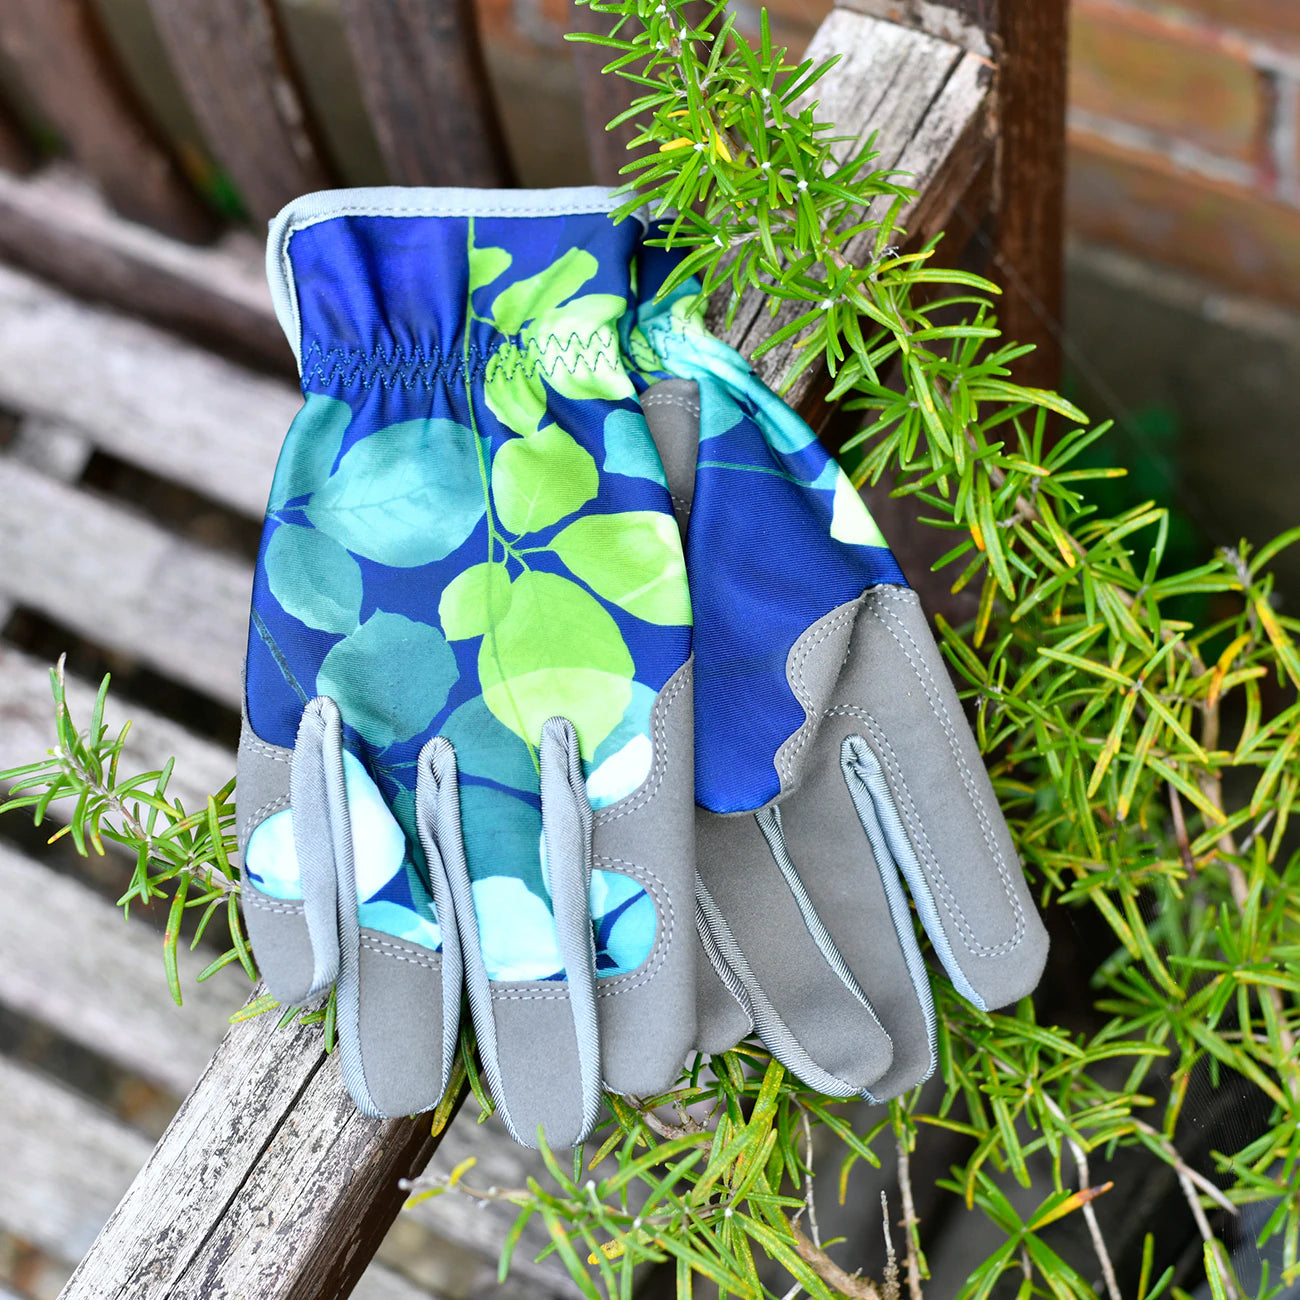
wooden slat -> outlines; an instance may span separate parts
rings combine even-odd
[[[234,754],[198,737],[176,723],[134,703],[124,702],[111,693],[105,716],[115,730],[129,718],[132,724],[122,758],[123,771],[142,772],[160,769],[171,756],[178,760],[169,790],[189,808],[202,807],[208,795],[220,789],[234,773]],[[37,761],[55,742],[53,706],[49,686],[49,665],[0,642],[0,770]],[[69,673],[64,684],[75,721],[82,726],[88,721],[96,687]],[[55,805],[50,812],[58,822],[62,805]]]
[[[0,1123],[0,1225],[57,1258],[70,1262],[81,1257],[150,1152],[149,1139],[42,1074],[0,1055],[0,1094],[5,1100]]]
[[[212,952],[192,953],[182,944],[177,958],[185,1006],[174,1005],[163,977],[160,934],[141,921],[126,921],[119,910],[75,880],[53,873],[0,841],[0,974],[0,1003],[57,1028],[60,1033],[181,1097],[193,1086],[225,1031],[227,1019],[247,994],[247,978],[228,968],[200,985],[193,978],[211,958]]]
[[[904,25],[911,26],[985,56],[993,54],[993,35],[996,30],[997,0],[839,0],[842,7]]]
[[[239,560],[179,538],[106,502],[48,478],[8,458],[0,457],[0,553],[6,557],[0,575],[0,593],[78,631],[95,642],[127,651],[164,673],[237,709],[241,697],[240,670],[245,651],[251,568]]]
[[[990,148],[987,117],[990,72],[984,59],[925,33],[838,8],[827,17],[810,44],[806,56],[817,59],[840,55],[840,64],[818,85],[819,115],[851,140],[836,147],[843,155],[875,131],[876,166],[904,171],[920,197],[901,218],[914,244],[934,235]],[[738,311],[727,338],[746,355],[803,309],[792,303],[770,317],[762,294],[749,294]],[[825,374],[812,369],[800,376],[785,394],[788,400],[816,422],[819,414],[810,410]],[[771,386],[780,386],[792,359],[788,349],[776,349],[757,360],[756,370]],[[869,231],[845,247],[848,258],[860,262],[868,256],[873,237]]]
[[[0,1057],[0,1094],[6,1099],[0,1120],[0,1228],[21,1237],[49,1255],[71,1264],[81,1257],[150,1152],[150,1141],[69,1089],[27,1067]],[[372,1264],[353,1292],[354,1300],[431,1300],[428,1293],[381,1264]],[[15,1294],[0,1284],[0,1300]],[[142,1292],[134,1300],[146,1300]]]
[[[101,448],[254,517],[263,515],[279,446],[302,400],[295,386],[251,372],[142,323],[101,308],[88,306],[22,273],[0,266],[0,399],[0,406],[53,418],[81,432]]]
[[[1017,360],[1013,373],[1018,382],[1055,389],[1061,381],[1060,323],[1063,297],[1067,55],[1068,19],[1066,0],[998,0],[998,106],[999,128],[995,186],[994,275],[1005,288],[998,310],[1000,325],[1008,338],[1035,345],[1035,352]]]
[[[231,232],[217,245],[202,248],[181,244],[113,213],[83,179],[68,166],[49,166],[28,180],[0,172],[0,255],[82,295],[107,301],[244,360],[292,375],[293,358],[275,319],[265,281],[259,240],[244,232]]]
[[[0,169],[12,172],[25,173],[35,164],[34,152],[25,133],[6,103],[0,102]]]
[[[571,55],[578,78],[589,161],[593,180],[599,184],[615,186],[627,180],[618,173],[632,158],[627,146],[636,134],[635,121],[625,122],[613,131],[606,130],[607,123],[627,108],[641,89],[623,77],[602,74],[601,69],[613,56],[613,52],[605,48],[584,43],[573,43]],[[614,16],[597,12],[588,5],[570,5],[570,14],[575,30],[607,35],[616,20]]]
[[[150,9],[211,150],[232,179],[252,219],[261,226],[294,196],[331,185],[331,176],[309,132],[303,104],[286,65],[268,0],[150,0]]]
[[[133,1300],[158,1294],[172,1300],[214,1300],[244,1296],[294,1298],[347,1295],[403,1202],[397,1179],[419,1172],[434,1148],[427,1119],[370,1120],[355,1109],[342,1083],[336,1060],[324,1057],[320,1026],[276,1028],[273,1016],[234,1026],[64,1291],[64,1300]]]
[[[340,0],[340,9],[356,66],[361,93],[392,181],[409,185],[509,186],[514,180],[479,39],[472,0]]]
[[[184,182],[172,158],[142,116],[95,24],[88,0],[41,0],[37,3],[11,1],[0,6],[0,43],[34,103],[64,138],[74,157],[95,177],[116,208],[125,215],[187,240],[211,237],[217,227]]]

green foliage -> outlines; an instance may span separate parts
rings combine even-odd
[[[939,628],[946,655],[965,683],[980,740],[1022,856],[1049,913],[1070,912],[1097,940],[1095,968],[1078,973],[1093,1011],[1084,1028],[1040,1024],[1030,1000],[1003,1014],[977,1012],[939,979],[941,1085],[937,1102],[914,1095],[868,1113],[807,1091],[752,1044],[690,1068],[676,1092],[658,1099],[610,1098],[612,1120],[570,1167],[546,1152],[551,1181],[516,1189],[474,1188],[468,1164],[415,1192],[510,1200],[521,1210],[500,1264],[504,1275],[525,1222],[538,1217],[586,1296],[630,1297],[636,1266],[657,1260],[675,1272],[679,1297],[703,1281],[732,1296],[917,1297],[926,1294],[925,1229],[912,1211],[911,1153],[946,1129],[968,1140],[942,1188],[989,1229],[994,1246],[961,1288],[959,1300],[999,1295],[1144,1299],[1185,1295],[1155,1263],[1162,1222],[1146,1240],[1137,1282],[1117,1280],[1095,1210],[1088,1157],[1169,1167],[1204,1239],[1203,1276],[1215,1298],[1245,1300],[1208,1215],[1259,1201],[1270,1207],[1259,1241],[1278,1244],[1283,1276],[1261,1284],[1261,1298],[1300,1278],[1300,861],[1285,835],[1300,784],[1300,623],[1275,610],[1269,564],[1300,532],[1178,571],[1170,559],[1171,518],[1161,507],[1127,503],[1105,516],[1089,486],[1113,477],[1097,427],[1060,396],[1015,385],[1010,367],[1025,350],[1000,340],[988,281],[934,264],[935,244],[909,252],[897,219],[910,193],[862,148],[837,151],[809,96],[829,65],[789,64],[767,33],[751,48],[720,4],[694,22],[684,0],[589,0],[614,31],[595,40],[640,91],[627,116],[639,125],[628,208],[646,200],[672,221],[668,237],[729,319],[755,295],[780,317],[761,351],[794,344],[788,379],[825,363],[837,397],[865,418],[848,449],[858,483],[890,479],[929,524],[951,531],[958,585],[980,593],[972,626]],[[117,770],[122,740],[102,732],[102,691],[87,733],[75,732],[55,673],[59,744],[47,760],[16,772],[14,800],[42,818],[54,799],[73,799],[66,829],[83,853],[115,838],[137,856],[130,900],[172,897],[171,953],[183,910],[227,914],[233,944],[208,970],[237,960],[253,971],[237,916],[229,786],[195,814],[166,797],[168,771],[123,779]],[[845,1274],[817,1234],[814,1195],[842,1194],[856,1162],[895,1164],[902,1194],[902,1279],[892,1253],[879,1280]],[[1186,1100],[1201,1077],[1249,1096],[1265,1119],[1234,1148],[1215,1152],[1214,1181],[1182,1159]],[[1093,1253],[1066,1259],[1056,1226],[1073,1214],[1085,1219]],[[456,1077],[491,1109],[466,1042]],[[500,273],[488,250],[478,250],[482,285]]]

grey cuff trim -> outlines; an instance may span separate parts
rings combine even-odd
[[[319,222],[345,216],[513,217],[526,218],[612,212],[624,201],[619,191],[597,186],[528,190],[383,186],[319,191],[294,198],[269,223],[266,256],[266,273],[276,316],[293,351],[301,373],[301,322],[288,250],[292,235]],[[635,215],[648,228],[648,213],[644,208]]]

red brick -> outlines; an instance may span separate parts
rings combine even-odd
[[[1221,41],[1139,9],[1100,0],[1077,0],[1072,11],[1070,66],[1070,103],[1091,112],[1182,140],[1212,154],[1245,161],[1256,160],[1265,103],[1259,76],[1241,42]]]
[[[1251,33],[1267,42],[1271,37],[1291,47],[1300,46],[1300,5],[1294,0],[1174,0],[1173,8],[1208,20],[1223,27]]]
[[[1257,193],[1183,172],[1156,156],[1132,155],[1094,137],[1074,131],[1069,156],[1068,218],[1072,231],[1087,238],[1120,245],[1156,260],[1190,270],[1235,290],[1300,306],[1300,211]]]

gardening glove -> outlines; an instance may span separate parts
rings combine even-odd
[[[391,1116],[432,1107],[448,1084],[464,981],[484,1074],[504,1123],[520,1142],[574,1145],[594,1124],[602,1089],[651,1094],[671,1085],[694,1037],[691,619],[682,548],[660,466],[619,345],[640,221],[610,222],[608,193],[381,189],[315,194],[292,203],[272,224],[267,262],[278,314],[299,360],[304,398],[276,470],[254,586],[238,785],[245,917],[269,991],[295,1004],[337,985],[338,1038],[347,1085],[363,1111]]]
[[[1036,987],[1048,944],[976,745],[918,601],[857,492],[804,422],[757,379],[739,354],[704,330],[695,281],[652,301],[678,257],[647,246],[640,260],[639,309],[630,347],[645,371],[676,377],[649,389],[643,400],[687,537],[687,559],[696,623],[696,826],[701,940],[698,1046],[716,1053],[755,1029],[770,1052],[806,1084],[831,1095],[888,1099],[920,1083],[935,1069],[935,1008],[904,885],[938,958],[958,992],[982,1010],[1013,1002]]]

